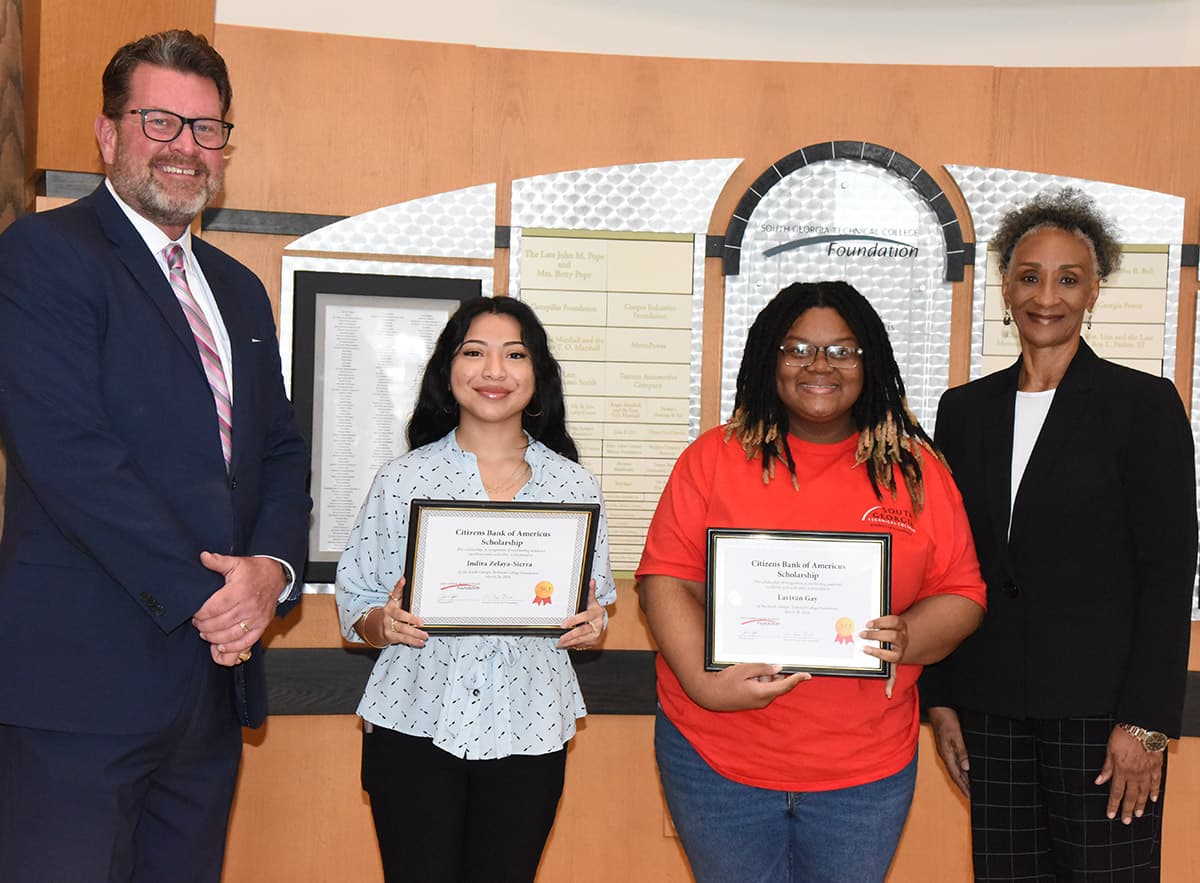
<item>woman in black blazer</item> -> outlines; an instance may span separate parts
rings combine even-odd
[[[944,662],[927,669],[920,685],[941,756],[954,782],[971,800],[975,878],[993,880],[1115,879],[1158,880],[1167,738],[1180,736],[1197,546],[1195,467],[1191,432],[1181,400],[1171,382],[1102,360],[1079,337],[1098,299],[1100,282],[1118,265],[1121,251],[1111,227],[1081,192],[1064,189],[1007,214],[993,241],[1000,258],[1006,324],[1015,323],[1023,354],[1010,368],[945,393],[940,403],[935,434],[963,494],[988,592],[988,613],[981,628]]]

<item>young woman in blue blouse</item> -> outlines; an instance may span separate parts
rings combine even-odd
[[[445,636],[426,633],[419,618],[400,606],[410,501],[415,498],[603,503],[596,479],[577,462],[577,448],[566,429],[560,369],[550,353],[544,329],[529,307],[508,297],[468,300],[451,318],[434,347],[408,429],[410,452],[384,465],[374,481],[337,570],[337,602],[344,635],[381,649],[358,710],[364,722],[362,783],[369,796],[387,881],[532,881],[554,819],[564,780],[566,745],[586,710],[567,650],[589,647],[601,637],[615,592],[609,564],[606,517],[601,508],[588,609],[562,622],[569,630],[559,639],[530,636]]]

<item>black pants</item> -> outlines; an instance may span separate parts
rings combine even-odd
[[[1159,880],[1162,818],[1166,786],[1166,757],[1163,761],[1163,779],[1158,803],[1147,802],[1143,816],[1128,825],[1105,817],[1110,784],[1093,784],[1105,760],[1107,743],[1115,722],[1110,716],[1044,720],[1020,720],[960,709],[960,720],[970,761],[971,815],[975,876],[977,881],[1119,881],[1123,883],[1148,883]]]
[[[386,882],[417,881],[428,883],[527,883],[534,879],[544,846],[553,824],[564,781],[566,748],[546,755],[508,757],[494,760],[463,760],[440,750],[430,740],[377,727],[363,736],[362,783],[369,796]]]

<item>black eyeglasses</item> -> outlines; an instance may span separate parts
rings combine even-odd
[[[159,109],[132,109],[127,113],[140,115],[143,132],[147,138],[160,142],[171,142],[178,138],[186,124],[190,128],[195,142],[200,147],[211,150],[218,150],[224,148],[228,142],[233,125],[220,119],[206,118],[188,118],[167,110]]]
[[[831,366],[846,369],[852,369],[856,367],[863,352],[862,348],[838,344],[820,346],[802,341],[778,346],[785,365],[791,367],[808,367],[814,363],[818,354],[824,352],[827,363]]]

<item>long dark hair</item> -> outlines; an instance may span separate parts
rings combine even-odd
[[[512,317],[521,327],[521,340],[529,354],[534,373],[535,393],[522,414],[522,427],[530,436],[566,458],[578,462],[578,448],[567,430],[560,368],[550,351],[545,330],[532,309],[521,301],[508,297],[480,297],[465,301],[452,316],[438,338],[424,373],[416,405],[407,429],[408,443],[413,449],[441,438],[457,426],[459,421],[459,407],[450,390],[451,363],[475,318],[487,313]]]
[[[727,438],[736,434],[748,458],[761,457],[764,483],[773,478],[776,459],[784,461],[798,490],[795,461],[786,440],[789,430],[789,415],[775,389],[780,344],[797,318],[813,306],[833,308],[849,326],[862,349],[863,389],[850,411],[859,435],[855,461],[864,465],[875,496],[882,501],[883,487],[896,497],[894,466],[899,465],[916,512],[923,508],[923,486],[920,447],[925,448],[940,457],[933,442],[908,409],[903,381],[884,324],[867,299],[843,280],[812,283],[795,283],[784,288],[761,310],[750,329],[739,370],[733,414],[727,428]]]

